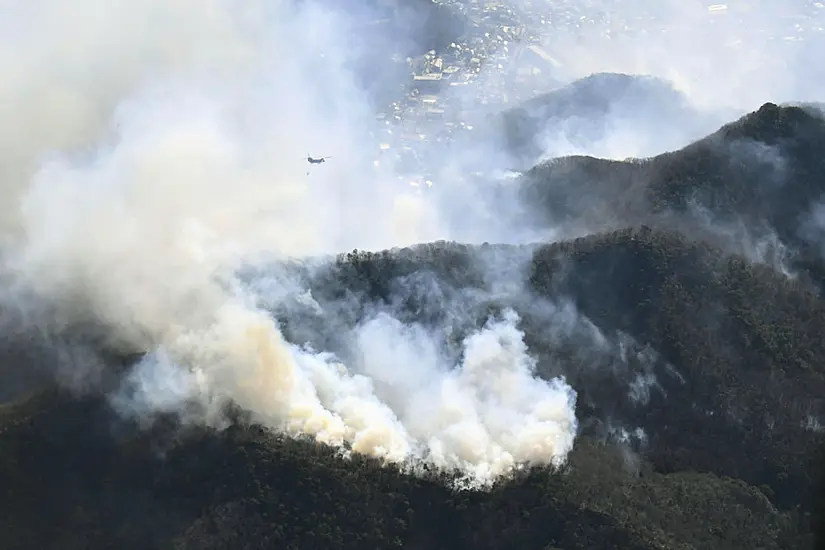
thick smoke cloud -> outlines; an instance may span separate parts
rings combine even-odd
[[[300,280],[238,276],[248,266],[361,249],[380,249],[439,239],[514,242],[555,237],[553,226],[537,232],[520,226],[521,207],[511,189],[513,160],[483,139],[459,140],[425,163],[438,180],[429,195],[404,184],[405,173],[389,154],[376,163],[375,92],[397,89],[409,75],[373,72],[367,91],[357,58],[371,43],[406,52],[416,40],[362,24],[371,8],[356,16],[312,2],[195,0],[167,1],[26,0],[5,3],[0,61],[7,83],[0,92],[0,181],[2,185],[3,301],[25,324],[51,334],[88,329],[106,349],[147,354],[127,372],[110,397],[115,410],[148,423],[158,414],[173,413],[190,422],[223,426],[225,404],[235,402],[268,426],[395,462],[420,459],[444,468],[458,468],[476,482],[489,481],[523,463],[560,464],[577,434],[576,395],[562,378],[539,377],[516,312],[507,308],[462,334],[455,354],[439,331],[384,310],[354,324],[332,322],[330,342],[346,342],[346,351],[291,342],[284,336],[287,317],[272,314],[290,296],[316,306],[316,321],[322,324],[329,309],[354,307],[347,301],[319,306]],[[786,89],[756,81],[753,75],[706,63],[707,52],[687,55],[688,29],[698,25],[697,17],[656,2],[660,12],[685,26],[675,39],[642,37],[641,42],[600,42],[585,31],[579,37],[549,29],[543,37],[549,49],[565,51],[565,62],[556,77],[563,81],[599,70],[651,73],[674,81],[697,109],[749,109],[765,95],[804,99],[802,73]],[[83,346],[60,353],[59,379],[75,388],[98,389],[106,367]],[[596,153],[632,155],[649,153],[650,135],[635,139],[633,124],[611,124]],[[459,89],[450,92],[470,120],[480,120],[499,107],[478,107]],[[730,76],[720,100],[708,93],[721,74]],[[764,59],[769,46],[736,50],[751,60]],[[306,154],[333,156],[324,166],[307,168]],[[654,115],[639,133],[662,131]],[[694,135],[676,127],[670,135],[686,141]],[[489,272],[508,270],[503,259],[487,266]],[[573,150],[556,139],[551,155]],[[618,121],[634,109],[609,111]],[[491,73],[483,85],[498,84]]]
[[[269,288],[272,297],[237,276],[242,267],[263,259],[281,260],[361,248],[381,248],[451,236],[443,215],[397,184],[393,174],[374,167],[367,138],[375,122],[369,99],[351,69],[343,16],[311,3],[261,2],[86,2],[70,7],[50,1],[19,3],[11,14],[21,32],[8,35],[4,62],[11,77],[5,90],[4,145],[5,270],[7,307],[21,308],[32,324],[58,333],[67,327],[93,327],[107,349],[149,353],[128,371],[110,398],[115,410],[148,423],[158,414],[174,413],[186,421],[222,426],[226,403],[233,402],[270,427],[395,462],[416,459],[465,472],[474,481],[489,481],[523,463],[562,463],[576,434],[575,394],[562,379],[538,379],[515,314],[509,310],[463,339],[461,359],[454,361],[437,346],[437,336],[383,315],[352,328],[338,327],[358,354],[348,366],[327,350],[315,350],[289,343],[265,306],[290,289]],[[99,361],[88,374],[83,360],[73,360],[59,369],[74,387],[99,381]],[[332,155],[335,161],[307,174],[306,153]]]

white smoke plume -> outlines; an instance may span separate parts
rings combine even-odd
[[[354,72],[351,39],[356,33],[368,44],[374,30],[313,1],[145,0],[6,0],[0,17],[0,63],[5,81],[0,90],[0,167],[3,304],[31,323],[53,329],[94,325],[114,348],[149,353],[129,374],[112,401],[117,409],[146,420],[156,413],[175,412],[190,420],[221,425],[220,406],[231,399],[269,426],[393,461],[421,459],[446,468],[457,467],[479,481],[490,480],[522,463],[559,464],[570,450],[576,431],[575,394],[562,379],[539,380],[514,314],[508,312],[465,339],[462,359],[456,364],[438,349],[438,336],[384,315],[345,330],[359,358],[347,366],[325,350],[303,349],[285,340],[276,319],[264,309],[287,291],[239,281],[238,269],[263,257],[281,259],[361,249],[379,249],[438,239],[517,241],[536,236],[517,229],[519,210],[506,193],[491,198],[456,176],[476,159],[486,171],[512,168],[487,145],[443,151],[436,169],[443,177],[429,198],[406,185],[392,162],[374,162],[379,122]],[[671,78],[696,104],[751,109],[755,102],[790,94],[802,100],[804,62],[785,70],[787,84],[757,85],[757,72],[730,72],[735,62],[769,59],[774,70],[779,59],[761,42],[734,49],[718,66],[707,63],[709,45],[696,55],[686,53],[698,43],[686,32],[700,23],[686,8],[652,2],[681,26],[674,40],[588,42],[550,28],[542,37],[552,51],[565,51],[562,80],[600,70],[645,72]],[[83,373],[83,354],[76,354],[61,378],[77,386],[98,375]],[[333,157],[327,164],[307,169],[306,154]],[[408,43],[411,37],[376,36],[374,44]],[[707,86],[719,89],[722,74],[729,90],[719,102]],[[384,89],[401,86],[388,76]]]
[[[159,413],[178,413],[184,420],[221,426],[221,407],[231,400],[270,427],[395,462],[419,459],[443,468],[458,468],[476,482],[490,481],[522,464],[560,464],[571,448],[576,431],[575,392],[561,379],[539,380],[512,311],[465,339],[462,363],[450,364],[433,344],[437,337],[383,316],[349,330],[361,360],[348,366],[323,350],[302,349],[284,340],[278,321],[260,306],[274,298],[260,295],[236,276],[241,267],[262,257],[280,259],[362,248],[380,248],[450,236],[442,212],[429,210],[419,197],[398,187],[393,174],[373,167],[367,138],[375,118],[347,63],[345,20],[316,4],[255,0],[241,4],[217,0],[176,2],[83,0],[70,6],[51,0],[8,3],[2,62],[6,77],[1,118],[5,130],[0,149],[4,198],[4,276],[6,301],[47,327],[96,326],[112,348],[149,353],[130,371],[111,401],[117,410],[146,421]],[[307,174],[307,152],[335,159]],[[75,375],[61,378],[81,384],[83,364],[74,360]]]

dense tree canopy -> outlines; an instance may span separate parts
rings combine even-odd
[[[242,411],[231,411],[232,425],[223,431],[180,425],[171,417],[145,431],[115,416],[101,396],[77,396],[47,385],[0,407],[0,523],[4,548],[467,548],[582,549],[803,548],[812,545],[811,517],[816,511],[819,450],[825,442],[819,423],[825,413],[825,305],[817,287],[823,282],[817,251],[800,235],[799,226],[823,191],[825,124],[809,109],[768,105],[681,151],[641,161],[617,162],[571,157],[540,166],[526,176],[524,191],[546,219],[582,219],[595,204],[616,214],[603,230],[584,237],[535,246],[469,245],[442,242],[376,253],[354,251],[310,269],[298,262],[282,268],[305,281],[332,324],[353,325],[379,309],[434,327],[453,325],[458,338],[506,307],[515,309],[541,376],[564,375],[576,391],[580,435],[564,467],[526,469],[485,491],[454,490],[451,475],[418,465],[415,475],[357,455],[343,459],[337,451],[311,441],[288,438],[255,425]],[[765,224],[808,260],[795,266],[805,277],[788,275],[731,250],[710,225],[700,232],[699,217],[685,218],[692,200],[717,220],[742,219]],[[292,303],[283,323],[284,334],[293,341],[347,350]],[[27,356],[6,354],[3,372],[26,367]],[[743,156],[756,151],[774,168],[766,175]],[[578,193],[559,192],[558,182],[568,182]],[[516,289],[498,290],[501,280],[516,281]],[[628,227],[608,227],[629,219]]]

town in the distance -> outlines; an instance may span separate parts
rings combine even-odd
[[[393,62],[408,67],[409,80],[377,114],[381,129],[371,133],[375,148],[374,166],[389,165],[400,180],[423,190],[433,185],[433,156],[442,155],[445,147],[461,136],[474,131],[477,122],[494,113],[560,87],[574,78],[573,63],[561,45],[585,39],[590,44],[600,41],[609,49],[609,43],[655,33],[676,33],[687,30],[696,37],[696,22],[706,25],[708,40],[718,42],[717,48],[748,48],[751,38],[774,41],[777,48],[792,47],[802,40],[825,37],[825,4],[806,0],[780,7],[779,19],[785,23],[778,27],[773,15],[778,6],[765,0],[740,0],[723,4],[706,4],[698,13],[686,13],[684,20],[674,20],[672,7],[663,4],[659,10],[653,2],[642,5],[626,0],[579,0],[499,2],[476,0],[431,0],[466,22],[462,35],[440,50],[430,50],[415,56],[392,55]],[[717,31],[719,27],[743,29],[742,35],[728,36]],[[760,22],[765,22],[766,12],[771,15],[770,30],[761,30]]]

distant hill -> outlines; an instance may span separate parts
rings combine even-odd
[[[544,155],[557,156],[583,152],[600,156],[645,156],[667,150],[679,148],[721,124],[716,117],[699,112],[690,105],[686,97],[668,82],[655,77],[614,73],[597,73],[525,102],[500,114],[495,121],[503,133],[502,146],[519,162],[528,162]]]

